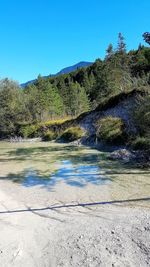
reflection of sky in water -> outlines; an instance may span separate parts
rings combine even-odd
[[[71,186],[80,187],[84,187],[89,183],[96,185],[101,185],[106,184],[110,182],[110,179],[107,178],[100,174],[100,170],[98,166],[94,165],[86,164],[88,165],[73,165],[70,160],[65,160],[61,162],[63,163],[62,164],[59,169],[48,177],[43,177],[39,175],[36,171],[32,170],[28,170],[25,175],[25,178],[23,182],[23,185],[27,187],[38,185],[39,185],[50,188],[51,189],[58,183],[62,181]]]

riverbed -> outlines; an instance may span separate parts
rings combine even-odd
[[[136,169],[127,164],[119,162],[108,160],[108,153],[82,146],[77,146],[65,144],[35,142],[25,143],[16,143],[0,142],[0,233],[1,237],[0,242],[0,258],[1,266],[40,266],[55,266],[135,266],[149,266],[150,246],[150,170],[144,170]]]

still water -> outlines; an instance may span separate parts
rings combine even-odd
[[[114,200],[117,198],[131,198],[136,199],[145,198],[149,198],[150,192],[150,170],[144,170],[136,169],[126,164],[121,163],[114,161],[107,160],[107,153],[84,147],[78,147],[66,144],[46,143],[39,142],[35,143],[14,143],[0,142],[0,180],[9,180],[13,182],[21,184],[24,187],[33,187],[37,186],[43,188],[43,187],[50,191],[54,191],[55,187],[61,185],[62,183],[71,188],[86,190],[86,188],[91,188],[91,190],[96,190],[96,192],[103,192],[105,196],[109,191],[109,196],[111,193],[111,199]]]

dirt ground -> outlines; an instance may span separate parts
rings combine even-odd
[[[38,187],[26,188],[8,181],[1,181],[0,182],[0,267],[63,267],[77,266],[96,267],[110,267],[128,267],[126,266],[143,267],[150,266],[150,198],[146,198],[123,202],[119,201],[115,202],[102,201],[98,202],[99,197],[97,191],[93,199],[84,196],[88,196],[87,191],[82,197],[81,192],[76,192],[76,198],[74,197],[74,192],[69,188],[66,197],[65,185],[59,185],[59,191],[56,186],[54,193]]]

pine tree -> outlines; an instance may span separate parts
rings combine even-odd
[[[145,32],[143,35],[144,41],[150,45],[150,33],[149,32]]]
[[[119,32],[118,37],[118,45],[117,52],[121,53],[125,53],[126,51],[126,45],[124,41],[124,38],[121,32],[120,34]]]
[[[57,116],[61,116],[63,113],[64,108],[62,99],[59,93],[57,88],[52,85],[48,80],[41,77],[38,77],[38,78],[35,84],[29,85],[25,90],[26,94],[28,98],[28,109],[29,109],[32,116],[33,120],[40,121],[51,119]]]
[[[108,48],[106,50],[106,55],[105,59],[108,60],[110,57],[111,59],[111,57],[114,53],[113,49],[113,45],[111,44],[109,44]]]
[[[143,46],[140,42],[139,44],[138,49],[138,51],[142,50]]]
[[[71,83],[69,87],[69,101],[68,106],[70,109],[70,115],[72,116],[76,116],[81,113],[89,110],[89,103],[88,96],[86,94],[84,87],[81,87],[79,83],[75,82],[77,83]]]

